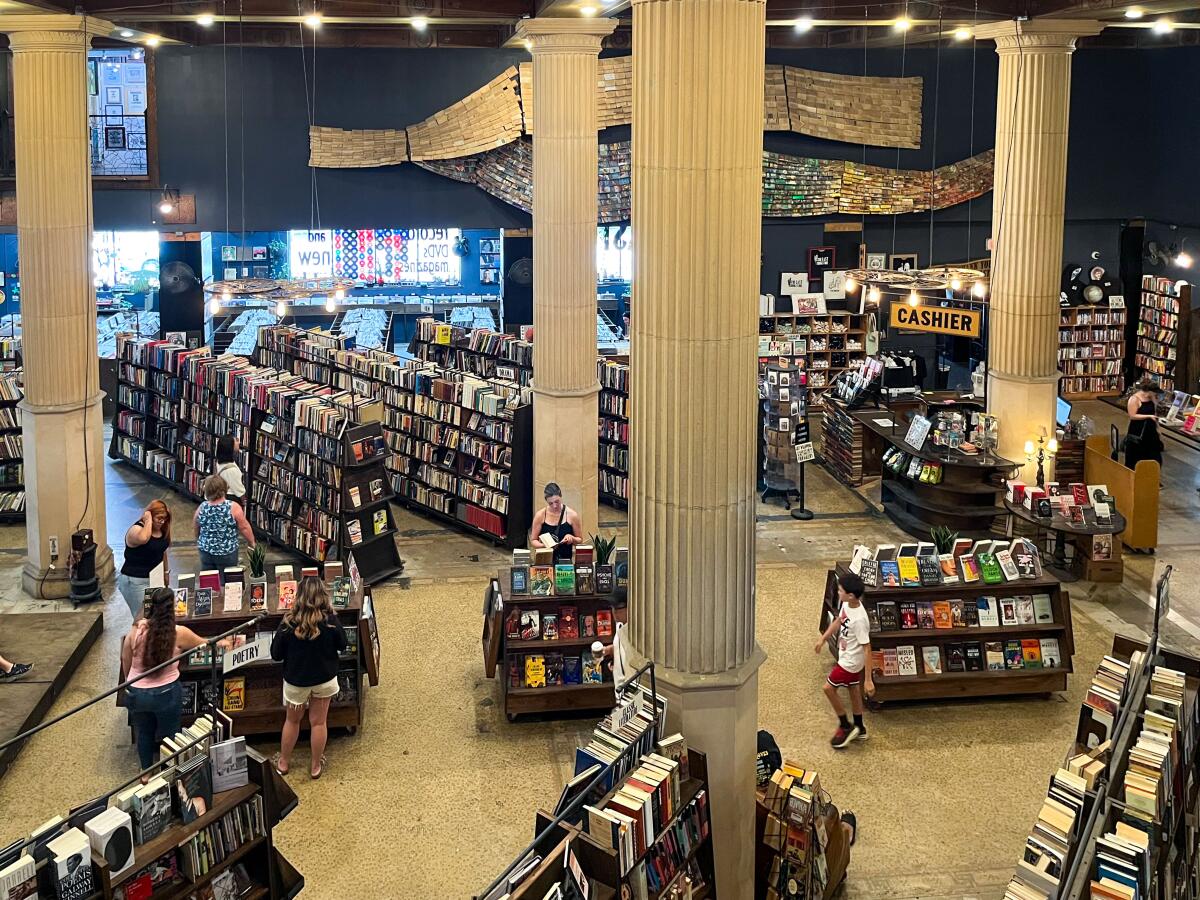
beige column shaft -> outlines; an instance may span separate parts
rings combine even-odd
[[[95,299],[91,273],[93,215],[88,130],[86,56],[92,35],[111,33],[111,24],[80,15],[0,17],[0,29],[8,34],[13,56],[18,247],[22,284],[22,334],[26,399],[22,403],[28,544],[22,580],[26,591],[48,597],[66,596],[69,591],[66,570],[71,534],[78,528],[92,528],[98,545],[97,574],[104,579],[112,572],[112,555],[106,540],[102,414],[97,352]],[[52,573],[49,542],[51,536],[59,538],[60,556]]]
[[[753,897],[754,772],[757,720],[757,669],[764,657],[755,640],[755,462],[758,295],[761,236],[761,98],[764,87],[765,2],[752,0],[634,0],[632,225],[636,286],[632,323],[630,637],[638,658],[653,658],[675,727],[708,756],[719,897],[732,899]]]
[[[1000,455],[1022,462],[1024,441],[1038,436],[1043,428],[1052,436],[1059,374],[1057,355],[1072,57],[1077,36],[1099,33],[1099,22],[1036,19],[989,24],[978,28],[979,38],[994,38],[999,57],[992,229],[993,242],[989,337],[989,409],[1000,418]]]
[[[534,310],[534,505],[541,506],[545,484],[553,481],[561,486],[566,504],[580,512],[585,536],[597,530],[598,454],[598,402],[596,314],[597,144],[596,84],[598,55],[603,38],[615,30],[616,20],[551,18],[520,21],[516,34],[532,44],[537,123],[534,138],[533,208]]]

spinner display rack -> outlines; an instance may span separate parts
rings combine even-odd
[[[1124,391],[1124,372],[1126,310],[1122,308],[1081,306],[1061,308],[1060,315],[1058,360],[1062,378],[1059,385],[1059,393],[1066,399],[1093,399],[1105,396],[1117,396]]]
[[[791,313],[775,313],[759,316],[759,364],[786,358],[796,367],[808,372],[808,387],[810,391],[818,391],[827,387],[843,371],[859,368],[866,359],[865,344],[866,332],[861,328],[861,316],[848,312],[835,312],[825,314],[803,315]]]
[[[1195,354],[1193,328],[1192,290],[1190,285],[1174,282],[1170,279],[1144,275],[1138,311],[1137,340],[1134,349],[1134,364],[1139,376],[1149,376],[1159,382],[1163,390],[1168,392],[1179,390],[1191,393],[1196,388]]]
[[[597,372],[600,389],[598,400],[599,461],[598,482],[599,499],[612,505],[623,507],[628,506],[629,470],[629,365],[601,357],[597,362]]]
[[[21,384],[22,374],[21,369],[11,370],[0,370],[0,523],[14,523],[25,521],[25,503],[26,493],[24,479],[22,416],[19,405],[23,397]]]

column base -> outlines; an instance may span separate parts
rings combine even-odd
[[[40,568],[30,557],[24,557],[22,569],[22,586],[25,593],[37,599],[53,600],[68,599],[71,593],[71,584],[67,566],[56,566],[55,570],[50,571]],[[109,583],[115,574],[114,556],[110,547],[105,544],[97,544],[94,576],[103,584]]]
[[[564,502],[580,514],[585,538],[598,530],[598,457],[597,432],[599,384],[594,384],[580,392],[566,392],[537,386],[536,381],[533,388],[534,450],[533,509],[543,506],[545,484],[552,482],[557,483],[563,491]]]
[[[1036,462],[1031,467],[1025,462],[1024,445],[1027,440],[1036,441],[1044,428],[1046,437],[1053,437],[1055,428],[1055,414],[1060,374],[1041,377],[1009,374],[993,370],[988,372],[988,410],[999,419],[999,442],[998,451],[1001,456],[1019,463],[1022,467],[1022,478],[1029,483],[1036,470]]]
[[[696,675],[656,666],[656,688],[668,701],[668,733],[682,732],[689,746],[706,753],[717,893],[722,900],[753,900],[755,875],[755,804],[758,715],[758,671],[767,654],[757,645],[754,653],[740,668],[717,675]],[[633,648],[629,648],[631,664],[639,668],[646,660]]]

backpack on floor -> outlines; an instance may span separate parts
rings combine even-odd
[[[765,730],[759,730],[757,734],[756,774],[758,787],[764,786],[770,779],[772,774],[783,765],[781,752],[773,736]]]

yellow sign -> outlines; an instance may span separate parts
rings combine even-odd
[[[921,305],[911,306],[904,302],[895,301],[891,304],[890,323],[895,328],[968,337],[978,337],[981,333],[981,311],[973,310]]]

